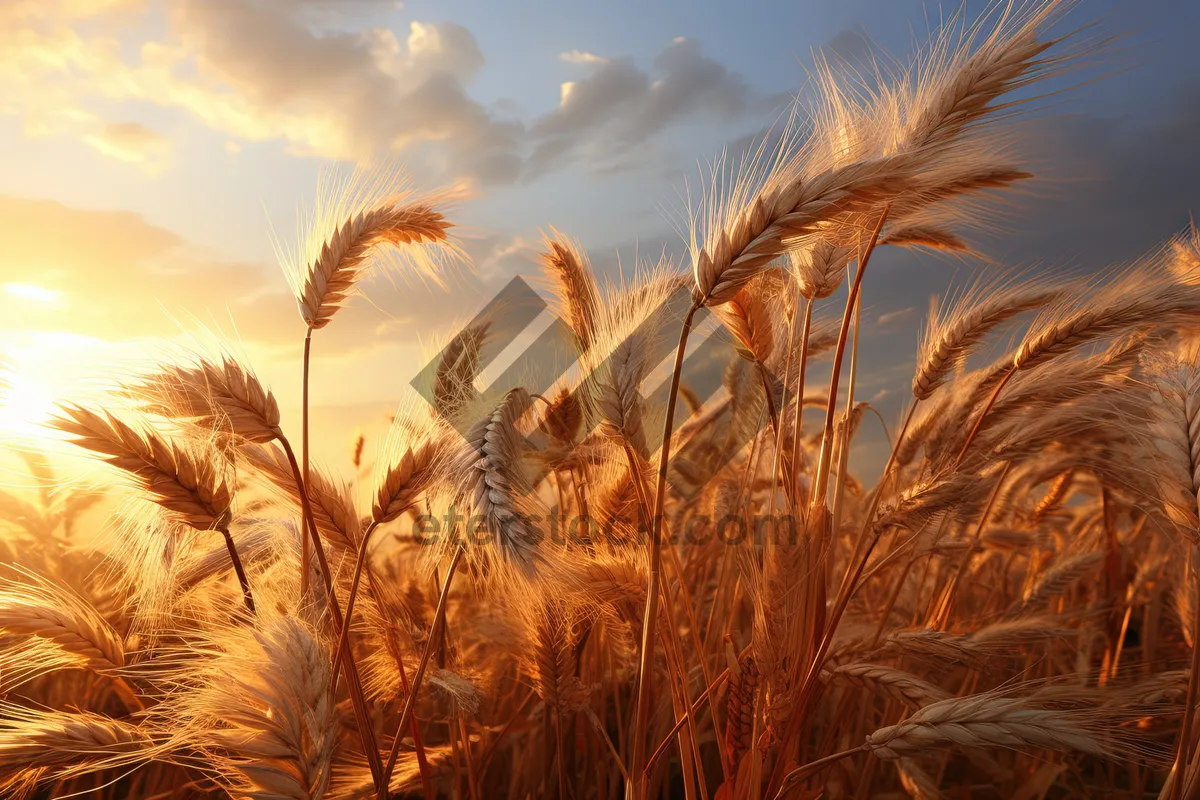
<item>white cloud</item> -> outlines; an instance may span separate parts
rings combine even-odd
[[[559,54],[559,59],[568,63],[581,64],[601,64],[608,63],[609,59],[586,51],[581,51],[577,49],[573,49]]]

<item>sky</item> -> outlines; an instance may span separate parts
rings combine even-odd
[[[461,182],[471,193],[453,212],[473,268],[446,289],[377,279],[314,341],[313,396],[318,452],[328,460],[346,458],[358,429],[375,431],[429,352],[514,275],[534,276],[541,233],[552,226],[579,239],[598,268],[613,273],[664,253],[681,258],[685,250],[675,230],[706,159],[743,150],[802,95],[816,49],[856,58],[872,48],[902,60],[957,5],[907,0],[815,0],[540,2],[517,0],[0,0],[0,355],[16,378],[0,406],[0,432],[23,434],[55,399],[143,364],[174,343],[224,336],[272,387],[294,426],[303,326],[278,263],[277,246],[295,241],[297,210],[313,200],[320,171],[391,156],[403,160],[414,182],[432,188]],[[1183,227],[1200,202],[1200,48],[1200,5],[1180,0],[1080,0],[1060,27],[1096,47],[1022,123],[1037,180],[975,244],[987,258],[965,262],[882,251],[867,286],[863,392],[890,422],[897,415],[913,365],[920,321],[930,297],[990,269],[1091,270],[1137,256]],[[863,446],[882,440],[882,430],[868,425]],[[964,14],[976,16],[987,4],[968,1]]]

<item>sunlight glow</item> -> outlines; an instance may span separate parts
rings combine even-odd
[[[31,283],[7,283],[2,287],[6,293],[24,299],[45,303],[53,303],[61,297],[61,292],[53,290]]]
[[[46,440],[50,434],[46,424],[55,411],[57,401],[81,396],[80,377],[92,372],[111,348],[101,340],[60,331],[26,332],[13,340],[0,340],[4,361],[0,376],[0,438],[29,438]]]
[[[44,423],[47,419],[53,406],[53,396],[49,387],[46,383],[28,375],[19,372],[6,376],[8,386],[0,396],[0,433],[8,436],[38,438],[45,434]]]

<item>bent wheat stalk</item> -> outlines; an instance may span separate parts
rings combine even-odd
[[[413,677],[388,758],[382,773],[383,780],[379,785],[378,800],[387,800],[388,794],[387,788],[397,760],[403,732],[408,725],[435,642],[439,640],[438,633],[444,622],[451,583],[457,568],[464,554],[462,547],[458,547],[455,551],[447,570],[442,586],[429,635],[422,653],[418,667]]]
[[[309,386],[312,333],[328,325],[370,267],[373,251],[383,245],[401,246],[447,243],[450,224],[428,199],[415,199],[385,184],[394,177],[385,173],[368,181],[356,173],[335,195],[329,209],[319,209],[305,244],[310,260],[285,271],[296,297],[301,317],[306,324],[302,361],[302,474],[307,481],[309,470]],[[309,569],[308,542],[302,544],[301,565],[302,595],[307,584]],[[436,258],[416,258],[417,266],[436,280],[438,273]],[[325,231],[318,229],[321,222],[333,222],[333,231],[324,239]],[[357,186],[359,180],[373,185]]]

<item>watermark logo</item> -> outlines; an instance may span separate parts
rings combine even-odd
[[[790,514],[732,514],[719,518],[702,513],[690,514],[679,530],[663,525],[666,543],[705,546],[715,541],[727,546],[737,546],[750,543],[760,546],[770,540],[784,547],[798,545],[804,526],[802,520]],[[556,545],[586,545],[597,539],[645,544],[649,540],[650,530],[649,520],[640,519],[632,531],[610,519],[600,526],[597,520],[588,517],[560,515],[554,507],[547,516],[523,515],[522,519],[529,534],[529,544],[537,546],[546,541]],[[465,512],[451,504],[442,514],[425,513],[416,517],[412,531],[413,541],[419,545],[432,546],[446,543],[480,547],[494,544],[498,538],[485,516]]]
[[[475,390],[475,400],[487,405],[498,403],[512,388],[524,387],[530,395],[545,394],[580,361],[574,334],[567,322],[558,317],[534,339],[484,391]],[[548,304],[519,276],[513,278],[464,328],[486,328],[488,334],[479,352],[476,378],[546,310]],[[719,391],[730,360],[741,358],[729,334],[721,327],[694,348],[683,363],[680,383],[691,391],[701,407]],[[644,354],[647,365],[657,365],[673,352],[674,344],[670,336],[638,336],[645,331],[679,324],[692,301],[690,287],[681,286],[650,314],[630,339],[652,342],[652,350]],[[723,459],[695,458],[700,438],[694,435],[690,441],[678,442],[675,461],[701,466],[688,472],[686,481],[674,473],[670,477],[674,490],[687,497],[696,493],[724,467]],[[433,390],[437,368],[448,354],[448,348],[437,354],[410,383],[436,412]],[[734,426],[724,451],[730,458],[759,431],[753,426]],[[669,377],[647,391],[639,386],[646,407],[663,407],[667,403],[670,386]],[[609,367],[607,361],[595,365],[575,383],[574,394],[587,391],[588,377]],[[661,448],[662,430],[646,430],[648,453],[653,457]],[[673,428],[673,437],[690,417],[678,405]],[[457,421],[459,433],[466,437],[474,421]],[[701,308],[693,320],[698,326],[710,312]],[[778,379],[766,372],[772,391],[778,395]]]

